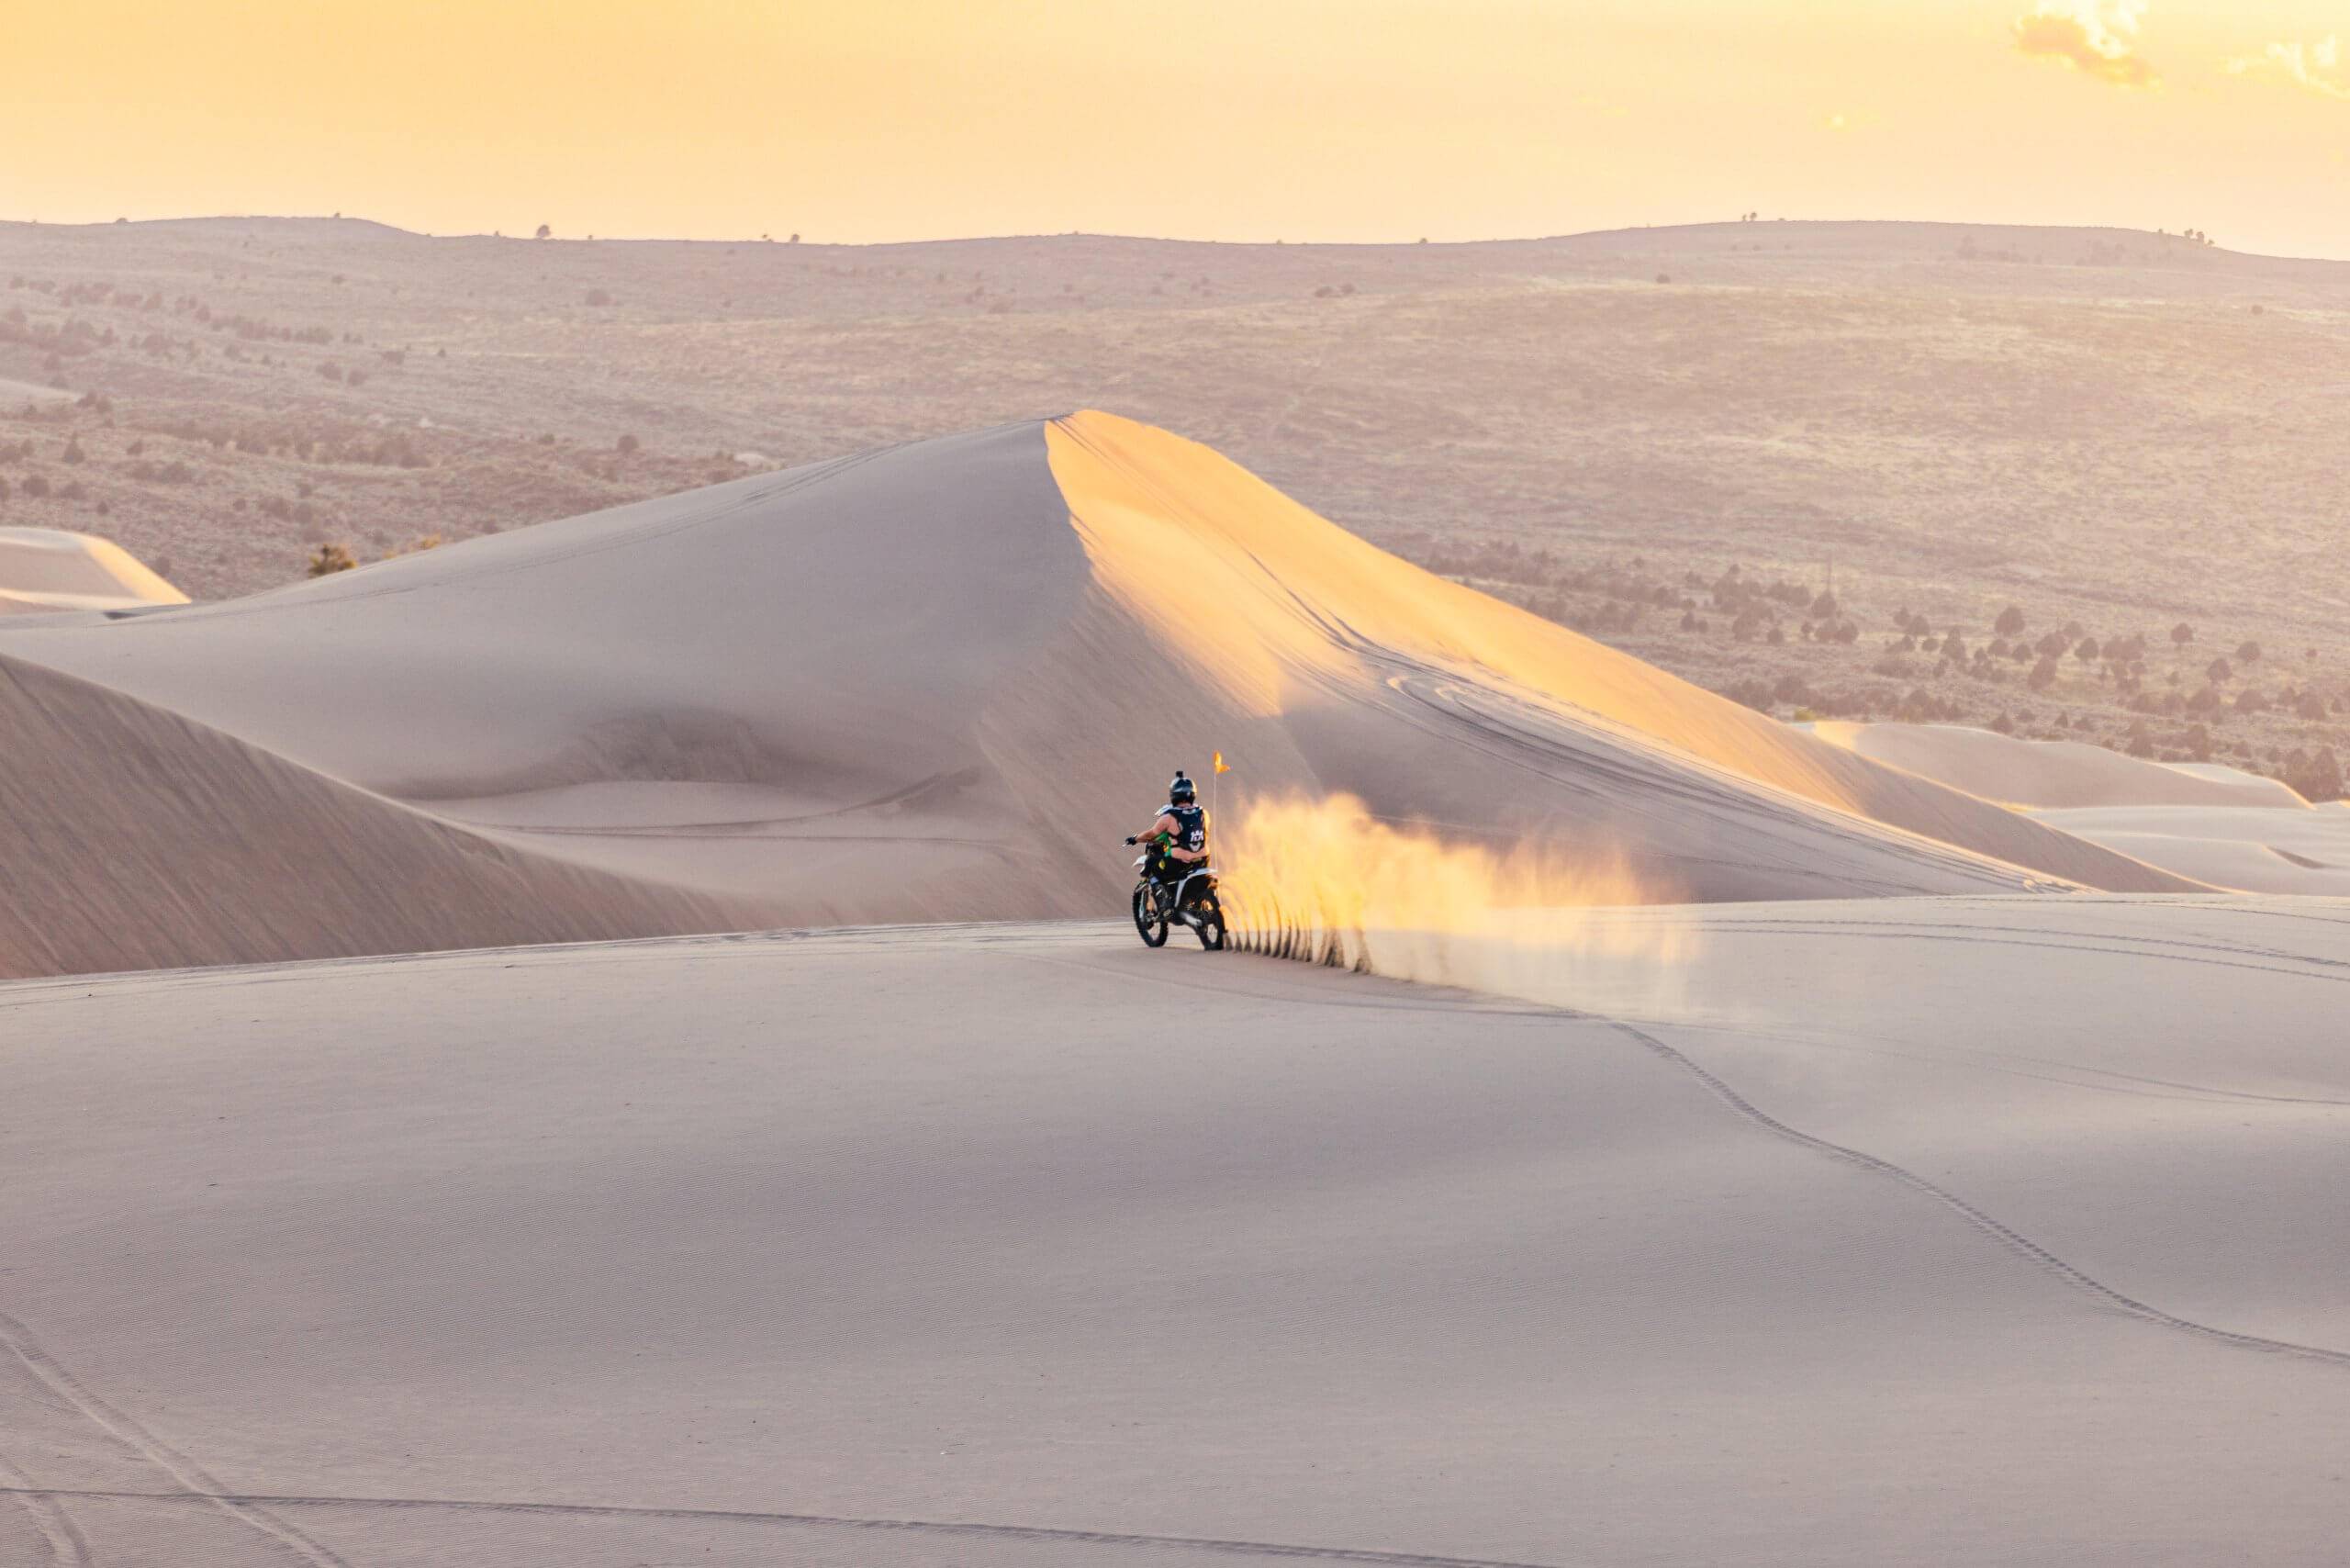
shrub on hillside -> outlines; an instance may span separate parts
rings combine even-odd
[[[319,545],[308,559],[307,576],[315,578],[354,568],[358,564],[343,545],[330,543]]]
[[[2283,774],[2283,781],[2313,803],[2343,799],[2344,790],[2343,772],[2338,759],[2331,747],[2322,745],[2312,754],[2305,754],[2298,748],[2286,757]]]

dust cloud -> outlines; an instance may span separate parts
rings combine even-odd
[[[1248,950],[1418,982],[1462,987],[1563,1006],[1655,1011],[1670,1003],[1697,944],[1686,924],[1647,918],[1635,906],[1678,902],[1678,890],[1639,874],[1604,849],[1575,858],[1518,844],[1497,849],[1439,835],[1433,828],[1384,822],[1351,795],[1285,796],[1251,802],[1222,837],[1220,882],[1234,944]]]

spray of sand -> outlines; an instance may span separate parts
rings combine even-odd
[[[1521,846],[1498,850],[1382,822],[1351,796],[1289,797],[1252,802],[1221,838],[1222,890],[1231,935],[1241,948],[1416,981],[1465,987],[1563,1006],[1653,1012],[1670,1004],[1695,940],[1688,925],[1637,907],[1673,902],[1676,890],[1634,875],[1621,861],[1601,853],[1576,860]]]

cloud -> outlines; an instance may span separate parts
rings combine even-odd
[[[2338,37],[2331,35],[2312,44],[2292,41],[2268,44],[2260,58],[2230,60],[2226,68],[2234,75],[2263,71],[2279,73],[2305,90],[2340,100],[2350,101],[2350,82],[2341,73],[2341,46]]]
[[[2034,11],[2014,22],[2014,48],[2026,55],[2064,60],[2091,78],[2123,87],[2151,87],[2159,80],[2150,62],[2136,50],[2136,39],[2146,8],[2145,0],[2042,0]]]

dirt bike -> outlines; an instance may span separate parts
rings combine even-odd
[[[1218,896],[1216,874],[1205,860],[1189,868],[1181,881],[1171,887],[1150,876],[1149,868],[1155,852],[1147,849],[1134,861],[1138,879],[1132,896],[1133,920],[1145,946],[1154,948],[1164,946],[1174,923],[1191,927],[1206,951],[1222,951],[1225,945],[1225,919]]]

